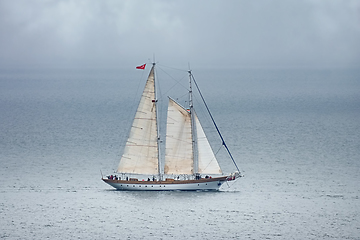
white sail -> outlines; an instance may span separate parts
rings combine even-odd
[[[157,130],[155,96],[154,67],[151,70],[145,86],[130,132],[128,140],[127,140],[123,155],[120,161],[117,171],[125,173],[150,174],[158,174],[158,153]]]
[[[193,174],[193,152],[192,141],[191,122],[190,113],[169,97],[168,113],[167,116],[166,149],[165,154],[165,163],[164,174]]]
[[[198,156],[198,172],[202,174],[221,174],[222,172],[206,136],[201,125],[199,120],[196,114],[194,114],[195,118],[196,131]]]

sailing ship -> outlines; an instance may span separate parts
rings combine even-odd
[[[155,70],[155,63],[153,63],[144,88],[122,156],[116,172],[119,176],[113,175],[101,178],[104,182],[119,190],[140,190],[153,191],[176,190],[218,190],[223,183],[234,180],[241,176],[238,168],[210,112],[194,78],[191,71],[189,70],[189,107],[183,107],[176,101],[169,97],[167,113],[165,148],[165,157],[164,164],[162,164],[160,147],[161,140],[159,136],[158,100],[156,91]],[[238,171],[228,174],[223,174],[221,169],[193,106],[192,86],[194,82],[199,92],[201,97],[220,137],[223,145],[227,151],[235,166]],[[144,69],[146,65],[143,65],[137,69]]]

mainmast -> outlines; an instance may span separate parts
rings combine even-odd
[[[191,124],[191,132],[192,140],[193,158],[193,174],[197,175],[198,173],[198,164],[196,150],[196,143],[195,138],[196,140],[195,133],[195,122],[193,105],[192,96],[192,75],[191,70],[188,71],[189,75],[189,105]]]
[[[158,101],[156,87],[155,67],[155,61],[153,62],[154,74],[154,82],[155,102],[156,120],[157,137],[158,155],[158,168],[159,180],[162,180],[162,170],[161,172],[162,167],[160,155],[160,133],[158,121],[159,117],[158,116]]]

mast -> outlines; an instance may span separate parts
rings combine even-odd
[[[190,110],[191,128],[192,143],[193,151],[193,173],[196,174],[198,173],[198,164],[196,150],[196,143],[195,138],[196,140],[195,131],[195,122],[193,105],[192,96],[192,83],[191,78],[192,80],[192,75],[191,70],[188,71],[189,75],[189,106]]]
[[[160,133],[158,121],[159,117],[158,116],[158,101],[156,87],[156,83],[155,70],[154,73],[154,82],[155,102],[156,120],[157,137],[158,153],[158,170],[159,180],[162,180],[162,172],[161,170],[162,168],[160,154]],[[155,69],[155,62],[154,60],[153,65],[154,71]]]

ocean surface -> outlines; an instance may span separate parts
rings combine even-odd
[[[224,138],[244,177],[228,185],[224,184],[219,192],[143,192],[117,191],[101,181],[101,171],[104,175],[112,173],[117,166],[135,110],[149,70],[106,69],[0,69],[0,239],[285,239],[360,239],[360,70],[253,69],[201,70],[194,69],[193,73]],[[174,78],[167,77],[167,69],[158,71],[158,75],[165,78],[165,83],[158,83],[166,89],[159,92],[160,103],[167,104],[167,96],[173,91],[172,84],[178,80],[185,81],[181,94],[186,96],[187,79],[186,72],[181,72]],[[226,173],[233,165],[221,156],[218,160]],[[209,139],[220,140],[211,136],[215,131],[210,130]],[[166,112],[162,111],[159,116],[166,117]]]

